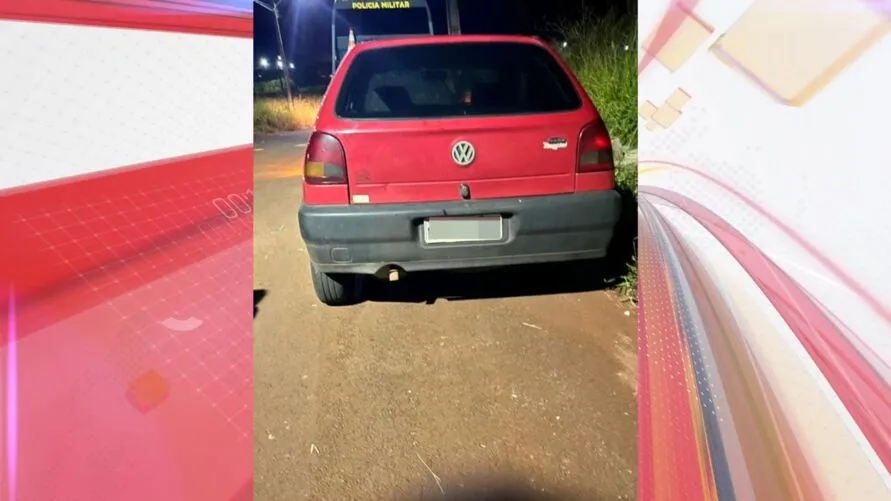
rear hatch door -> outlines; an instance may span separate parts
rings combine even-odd
[[[378,48],[358,53],[347,70],[334,105],[337,122],[335,133],[344,146],[351,198],[354,203],[394,203],[478,199],[570,193],[574,188],[580,130],[594,117],[563,68],[546,48],[531,43],[511,42],[445,42]]]

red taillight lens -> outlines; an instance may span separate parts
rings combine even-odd
[[[331,135],[319,132],[314,132],[307,143],[304,170],[304,179],[307,184],[316,185],[334,185],[347,183],[347,172],[344,149],[339,140]]]
[[[579,173],[598,172],[614,170],[613,154],[611,140],[607,130],[602,121],[598,119],[597,121],[583,129],[580,138],[577,170]]]

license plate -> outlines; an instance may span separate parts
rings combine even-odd
[[[454,217],[430,218],[424,222],[424,242],[430,244],[484,242],[499,241],[503,239],[503,225],[501,216],[487,216],[485,217]]]

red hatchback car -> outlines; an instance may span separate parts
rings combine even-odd
[[[517,36],[435,36],[371,42],[356,46],[344,59],[328,89],[306,150],[302,205],[299,210],[300,231],[309,252],[313,285],[320,301],[333,306],[360,301],[362,279],[368,276],[397,279],[401,274],[425,270],[450,270],[589,259],[604,257],[620,214],[620,196],[614,189],[614,166],[610,137],[596,109],[573,74],[547,44],[537,39]]]

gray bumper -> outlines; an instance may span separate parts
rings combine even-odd
[[[311,260],[319,271],[330,273],[349,273],[374,274],[387,267],[394,265],[406,271],[442,270],[566,261],[604,257],[621,210],[619,193],[613,191],[537,197],[413,204],[302,206],[298,214],[299,226]],[[501,242],[462,244],[425,244],[422,237],[424,220],[431,217],[454,216],[478,216],[501,214],[505,222],[505,238]]]

